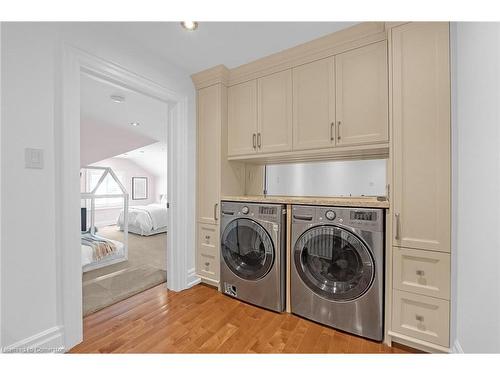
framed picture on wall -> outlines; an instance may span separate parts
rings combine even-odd
[[[148,199],[148,184],[147,177],[132,177],[132,200],[143,200]]]

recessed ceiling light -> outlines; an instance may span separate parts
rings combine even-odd
[[[110,98],[113,102],[118,103],[123,103],[125,101],[125,97],[120,95],[111,95]]]
[[[192,21],[182,21],[181,24],[181,26],[185,29],[189,31],[193,31],[197,29],[198,25],[198,22]]]
[[[135,127],[139,126],[139,123],[137,122],[132,122],[131,125]]]
[[[138,151],[141,153],[142,153],[146,152],[143,150]]]

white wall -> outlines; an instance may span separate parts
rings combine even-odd
[[[61,66],[61,45],[65,42],[112,62],[189,97],[190,165],[193,191],[188,193],[194,195],[194,171],[195,131],[194,90],[188,75],[129,41],[84,24],[28,23],[2,23],[1,42],[2,53],[1,57],[2,81],[1,195],[2,303],[2,345],[24,345],[35,344],[48,346],[61,345],[61,317],[57,302],[58,285],[56,250],[55,208],[57,203],[55,145],[55,122],[59,114],[55,112],[55,97]],[[45,152],[45,168],[41,170],[24,169],[24,151],[25,147],[40,148]],[[188,245],[194,250],[194,227]],[[194,205],[186,208],[194,221]],[[189,264],[194,268],[194,252],[189,259]]]
[[[453,318],[452,325],[455,351],[474,352],[500,352],[500,160],[500,23],[458,23],[453,25],[452,54],[454,99],[453,126],[456,136],[455,169],[456,175],[454,181],[456,222],[454,240],[456,246],[453,250],[452,314]]]

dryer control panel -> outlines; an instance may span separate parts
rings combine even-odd
[[[316,225],[323,223],[328,224],[336,224],[363,230],[376,231],[383,232],[384,216],[384,209],[360,208],[335,207],[319,206],[312,206],[292,205],[292,223],[309,223]]]

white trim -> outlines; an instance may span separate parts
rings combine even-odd
[[[201,278],[200,277],[196,275],[196,271],[195,268],[191,268],[188,272],[188,283],[187,281],[188,288],[190,288],[195,285],[199,284],[201,282]]]
[[[2,181],[1,172],[3,169],[1,166],[1,161],[2,159],[1,154],[2,146],[1,148],[2,136],[2,117],[1,115],[2,111],[1,100],[2,96],[1,83],[2,79],[1,78],[1,57],[0,60],[0,348],[2,348],[3,336],[3,308],[2,297],[3,293],[2,272],[2,236],[1,232],[2,224],[1,213],[3,212],[1,208],[2,195],[1,192]],[[1,56],[1,40],[2,40],[1,36],[2,22],[0,22],[0,58]]]
[[[452,353],[457,354],[464,354],[464,352],[461,346],[461,345],[458,340],[455,340],[452,349]]]
[[[450,348],[439,345],[422,340],[402,334],[389,330],[388,333],[391,337],[392,342],[396,342],[419,350],[431,353],[450,353]]]
[[[169,103],[168,144],[168,178],[170,206],[168,217],[169,227],[167,250],[167,273],[169,290],[179,291],[188,287],[187,255],[194,252],[194,248],[190,248],[187,236],[194,217],[184,208],[189,207],[190,200],[186,193],[189,187],[189,169],[187,163],[189,158],[188,141],[188,112],[187,97],[176,93],[128,70],[63,43],[62,50],[62,76],[61,89],[55,100],[60,106],[61,117],[56,124],[56,196],[60,197],[56,204],[56,227],[60,229],[57,234],[56,259],[58,259],[58,306],[59,318],[64,328],[64,348],[68,350],[82,341],[83,332],[82,321],[82,292],[79,220],[79,208],[80,188],[79,184],[80,156],[79,138],[80,122],[80,77],[82,72]]]
[[[55,326],[44,331],[10,345],[4,348],[2,348],[4,353],[36,353],[57,352],[61,353],[64,351],[63,338],[63,330],[61,326]]]

